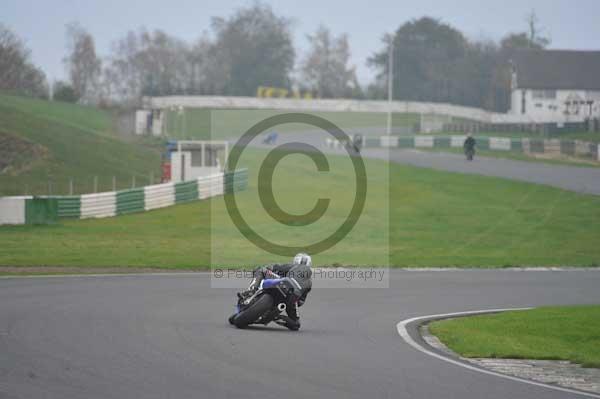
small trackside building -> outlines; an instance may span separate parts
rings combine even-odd
[[[515,53],[510,61],[512,70],[511,91],[511,114],[530,116],[534,119],[576,121],[600,119],[600,51],[544,50],[520,50]]]

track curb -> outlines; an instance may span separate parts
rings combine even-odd
[[[464,368],[473,371],[527,384],[572,394],[593,398],[600,398],[600,395],[593,393],[540,382],[489,370],[461,360],[458,356],[454,356],[450,354],[433,347],[425,341],[420,333],[420,326],[431,322],[450,318],[463,317],[475,315],[490,314],[510,311],[529,310],[534,308],[528,307],[521,308],[509,308],[478,310],[420,316],[407,319],[400,321],[396,326],[398,333],[403,340],[417,350],[430,356],[438,359]]]

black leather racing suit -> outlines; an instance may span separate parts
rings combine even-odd
[[[463,146],[465,153],[469,159],[473,159],[472,158],[475,152],[476,141],[472,136],[468,136],[465,141],[464,140]]]
[[[249,289],[254,290],[259,286],[261,281],[266,278],[278,278],[271,273],[274,273],[281,278],[287,277],[294,280],[298,284],[300,288],[296,295],[289,298],[286,307],[287,317],[282,316],[286,326],[290,329],[295,330],[299,329],[300,323],[298,311],[298,307],[302,306],[305,302],[306,298],[312,287],[312,272],[309,266],[304,265],[284,264],[273,264],[255,269],[254,274],[254,279],[251,284]]]

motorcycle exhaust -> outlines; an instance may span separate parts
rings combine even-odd
[[[277,309],[281,312],[285,311],[286,309],[286,304],[284,303],[280,303],[277,305]]]

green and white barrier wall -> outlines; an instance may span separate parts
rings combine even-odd
[[[58,218],[58,200],[51,198],[40,198],[29,196],[20,196],[16,197],[0,197],[0,224],[48,224],[56,222]]]
[[[559,154],[586,158],[600,161],[600,144],[593,143],[577,140],[573,140],[518,138],[513,138],[480,136],[476,138],[477,148],[483,150],[506,151],[520,152],[527,154]],[[369,148],[383,147],[388,148],[462,148],[467,135],[457,135],[455,136],[391,136],[367,137],[364,142],[364,147]],[[325,146],[331,148],[342,148],[348,144],[334,139],[326,138]]]
[[[248,182],[248,173],[246,168],[232,172],[222,173],[198,178],[194,180],[178,183],[167,183],[113,192],[109,192],[71,196],[33,197],[29,196],[15,197],[0,197],[0,224],[45,224],[54,222],[61,218],[101,218],[151,210],[191,201],[204,199],[246,189]]]

